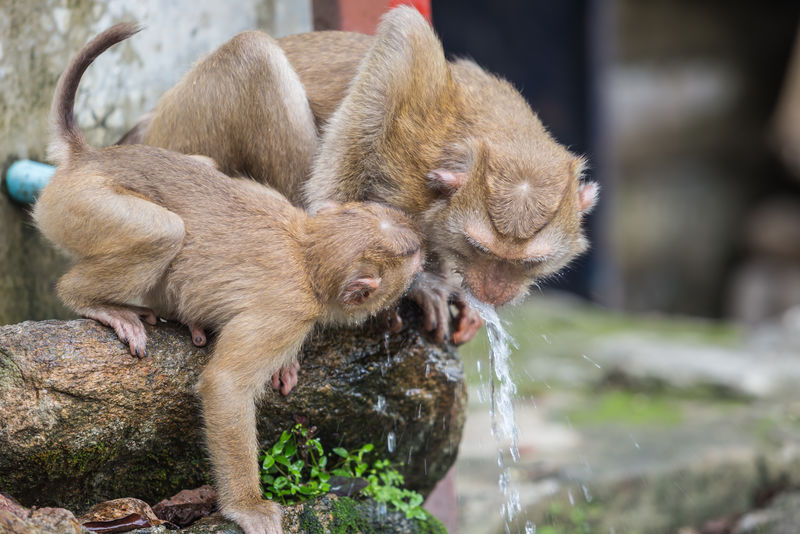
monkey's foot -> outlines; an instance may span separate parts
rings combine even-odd
[[[297,383],[298,381],[299,362],[295,361],[289,365],[282,368],[272,376],[272,385],[273,389],[278,390],[284,395],[288,395]]]
[[[193,344],[198,347],[204,347],[207,343],[207,338],[204,329],[197,324],[192,322],[186,324],[190,331]]]
[[[455,330],[452,336],[452,340],[455,345],[459,345],[471,340],[484,323],[479,314],[467,303],[463,292],[459,291],[451,297],[452,304],[457,308],[458,312],[455,318]]]
[[[223,511],[224,516],[234,521],[244,530],[245,534],[283,534],[281,522],[282,513],[281,508],[278,504],[268,501],[262,501],[246,508],[232,507],[226,507]]]
[[[81,310],[81,315],[99,322],[114,329],[118,337],[123,343],[128,345],[131,354],[141,358],[146,356],[146,334],[142,319],[151,325],[155,325],[157,321],[156,315],[148,308],[136,306],[96,306]]]

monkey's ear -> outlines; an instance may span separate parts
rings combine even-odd
[[[587,213],[593,208],[596,203],[599,189],[599,186],[594,182],[587,182],[580,185],[578,192],[578,201],[580,212]]]
[[[453,193],[466,182],[466,173],[460,172],[455,172],[445,169],[435,169],[427,174],[430,186],[442,193],[448,195]]]
[[[344,303],[352,305],[361,305],[381,286],[381,278],[369,277],[361,277],[352,280],[346,284],[341,294],[341,298]]]

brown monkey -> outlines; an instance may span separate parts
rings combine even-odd
[[[121,339],[142,356],[145,349],[145,332],[140,316],[154,321],[155,313],[219,330],[212,357],[199,380],[207,438],[223,514],[238,523],[249,534],[281,534],[280,506],[261,499],[257,462],[256,403],[269,379],[282,367],[289,370],[304,339],[317,323],[350,323],[362,320],[400,297],[421,267],[420,241],[408,218],[396,209],[373,203],[325,204],[313,218],[289,203],[282,195],[253,181],[229,178],[218,171],[204,158],[194,158],[158,148],[136,145],[98,149],[89,147],[76,125],[72,110],[76,89],[83,72],[100,53],[138,31],[132,24],[120,24],[95,37],[71,62],[57,85],[51,115],[54,129],[50,150],[59,167],[33,210],[37,224],[45,235],[76,258],[76,265],[59,281],[58,292],[66,304],[79,313],[113,327]]]
[[[140,124],[132,139],[189,153],[202,153],[230,163],[222,171],[241,171],[297,199],[301,188],[304,202],[311,209],[328,200],[374,200],[400,208],[420,220],[429,255],[428,266],[409,294],[425,310],[426,326],[442,339],[448,325],[450,300],[459,308],[454,342],[464,342],[472,336],[480,324],[465,303],[458,279],[479,299],[497,305],[522,297],[532,281],[555,273],[588,246],[581,230],[581,218],[595,203],[597,186],[580,180],[585,163],[553,140],[519,93],[511,85],[467,60],[447,62],[439,41],[429,24],[412,8],[398,7],[385,16],[374,37],[345,32],[317,32],[282,38],[279,43],[295,70],[289,74],[275,41],[261,32],[241,33],[198,64],[180,83],[161,99],[149,123]],[[276,107],[264,104],[286,94],[299,95],[303,90],[323,135],[312,164],[306,153],[300,158],[311,176],[303,184],[281,182],[269,166],[237,156],[244,149],[222,138],[248,125],[247,131],[258,132],[259,155],[281,149],[298,122],[274,123],[265,111]],[[306,117],[306,108],[297,97],[295,115]],[[309,140],[305,129],[297,142]],[[256,75],[266,83],[249,83]],[[235,110],[218,114],[217,109]]]

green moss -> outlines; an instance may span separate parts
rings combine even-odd
[[[425,510],[424,511],[426,518],[422,520],[417,520],[418,526],[419,524],[421,534],[448,534],[446,529],[443,523]]]
[[[324,528],[312,507],[306,504],[303,507],[300,517],[300,525],[302,533],[311,534],[324,534]]]
[[[678,404],[663,395],[648,395],[617,390],[601,393],[592,399],[591,405],[571,410],[567,414],[573,423],[579,425],[585,425],[611,423],[624,423],[632,425],[676,425],[683,420],[683,413]]]
[[[373,534],[374,531],[366,520],[358,510],[357,501],[351,498],[343,497],[336,500],[332,503],[333,523],[331,530],[332,534],[351,534],[357,532],[364,534]]]

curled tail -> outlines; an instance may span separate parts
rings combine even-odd
[[[50,112],[51,130],[51,137],[48,149],[48,157],[58,163],[66,162],[70,156],[86,148],[86,141],[75,120],[73,110],[77,87],[85,71],[97,57],[110,47],[126,39],[141,29],[135,23],[121,23],[111,27],[94,38],[77,54],[73,58],[59,80],[56,89]]]

